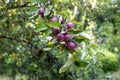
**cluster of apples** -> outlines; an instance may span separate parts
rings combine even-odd
[[[62,42],[62,41],[66,42],[68,50],[69,49],[70,50],[74,50],[76,47],[76,43],[72,41],[72,37],[67,31],[66,29],[66,31],[62,33],[60,29],[55,27],[53,27],[52,30],[52,34],[56,37],[58,41]],[[74,26],[72,22],[68,22],[66,26],[67,29],[70,29],[74,27]]]
[[[58,42],[65,42],[65,46],[70,50],[74,50],[76,48],[76,44],[73,40],[72,42],[72,36],[69,34],[68,29],[70,29],[74,28],[74,24],[73,23],[69,21],[70,22],[65,23],[65,26],[60,29],[61,28],[53,27],[52,29],[52,33],[54,36],[55,37],[56,37]],[[55,22],[59,21],[60,23],[64,23],[64,19],[63,18],[60,22],[57,17],[52,17],[52,19],[51,17],[49,21],[51,22]],[[38,12],[41,16],[43,19],[44,15],[44,9],[42,8],[41,7],[38,11]],[[63,29],[64,29],[64,30],[63,31]]]

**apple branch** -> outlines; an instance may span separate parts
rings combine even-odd
[[[4,35],[0,35],[0,38],[12,40],[25,43],[30,45],[31,46],[35,48],[37,48],[37,46],[30,42],[26,40],[21,40],[13,37],[9,37]]]

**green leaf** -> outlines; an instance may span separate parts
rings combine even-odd
[[[47,28],[46,33],[47,36],[51,34],[52,32],[52,30]]]
[[[91,36],[88,34],[84,32],[82,32],[78,35],[85,38],[89,40],[91,40]]]
[[[58,13],[69,19],[71,14],[71,12],[68,8],[68,10],[63,10]]]
[[[83,61],[75,61],[75,65],[78,67],[85,67],[89,64],[87,62]]]
[[[38,10],[38,7],[32,6],[29,7],[29,8],[31,12],[34,12]]]
[[[74,56],[71,54],[69,54],[67,60],[65,64],[60,68],[59,73],[62,73],[70,69],[71,66],[74,62]]]
[[[50,11],[47,9],[45,9],[44,16],[46,16],[50,14]]]
[[[68,67],[64,67],[60,68],[59,73],[62,73],[68,70],[69,70],[70,66]]]
[[[68,32],[74,34],[78,34],[83,31],[80,29],[69,29]]]
[[[33,16],[32,15],[31,19],[37,19],[39,16],[39,14],[37,14]]]
[[[76,38],[78,39],[75,39],[77,43],[81,43],[81,42],[86,40],[82,39]]]
[[[106,55],[105,54],[101,52],[97,52],[96,55],[96,56],[98,59],[102,59],[106,57]]]
[[[94,43],[92,43],[91,45],[90,43],[90,48],[98,48],[98,45]]]
[[[42,27],[38,29],[39,33],[41,31],[45,31],[49,28],[47,27]]]
[[[101,55],[105,57],[105,54],[101,52],[97,52],[96,56],[97,54],[100,55]]]
[[[75,40],[77,43],[81,43],[82,41],[87,42],[89,40],[83,37],[79,37],[81,36],[77,37],[76,36]]]
[[[46,24],[50,27],[60,27],[62,25],[58,22],[50,22]]]
[[[45,31],[49,28],[44,24],[40,24],[36,26],[35,30],[38,32],[43,31]]]

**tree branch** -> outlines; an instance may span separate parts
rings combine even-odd
[[[26,40],[21,40],[16,38],[10,37],[4,35],[0,35],[0,38],[5,38],[6,39],[18,41],[18,42],[22,42],[28,44],[36,49],[39,47],[30,42]]]
[[[28,3],[26,3],[22,5],[12,6],[14,7],[9,7],[6,9],[11,9],[22,8],[34,6],[38,5],[39,4],[28,5]]]
[[[22,5],[20,5],[9,7],[6,6],[6,7],[0,9],[1,12],[8,10],[14,9],[23,8],[34,6],[37,6],[38,4],[29,5],[29,2],[26,3]],[[4,17],[4,13],[0,15],[0,18]]]

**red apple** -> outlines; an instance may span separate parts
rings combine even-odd
[[[71,39],[71,35],[67,33],[67,34],[64,35],[64,40],[67,41]]]
[[[67,29],[73,28],[74,26],[75,25],[71,22],[68,22],[67,25]]]
[[[58,33],[57,35],[57,39],[60,40],[64,40],[64,35],[62,33]]]
[[[56,35],[57,34],[60,32],[59,28],[57,28],[53,27],[52,29],[52,33]]]
[[[38,10],[38,14],[43,15],[44,15],[44,10],[45,9],[41,8]]]
[[[67,48],[70,50],[74,50],[76,47],[76,43],[71,41],[72,42],[68,42],[67,44]]]

